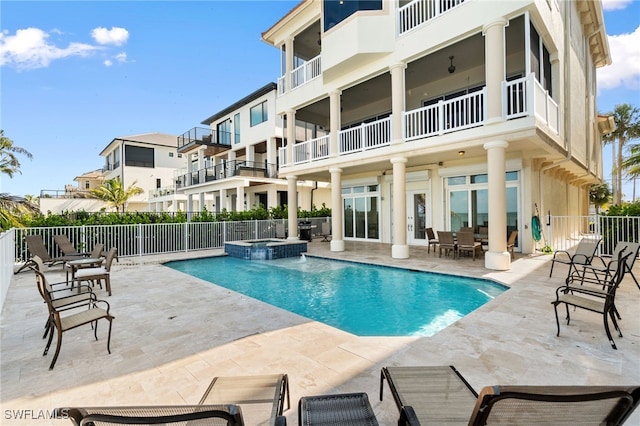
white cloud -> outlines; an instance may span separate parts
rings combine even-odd
[[[91,33],[92,38],[99,44],[104,45],[108,45],[110,44],[118,46],[125,44],[129,37],[129,33],[126,29],[118,27],[113,27],[109,30],[103,27],[99,27],[92,30]]]
[[[598,81],[598,87],[602,89],[610,89],[618,87],[624,87],[632,90],[636,90],[640,89],[640,56],[640,26],[638,26],[634,32],[608,36],[609,43],[612,61],[612,64],[598,69],[597,73]]]
[[[13,65],[20,69],[33,69],[46,67],[54,60],[75,56],[87,56],[92,52],[100,48],[98,47],[82,43],[72,42],[65,48],[60,48],[47,42],[49,34],[38,28],[27,28],[18,30],[15,35],[10,35],[5,31],[0,34],[0,66],[7,65]]]
[[[112,61],[107,59],[103,62],[106,67],[109,67],[113,65],[113,62]]]
[[[115,56],[115,58],[118,62],[125,63],[127,62],[127,55],[125,52],[121,52]]]
[[[626,8],[633,0],[602,0],[603,9],[606,11],[619,10]]]

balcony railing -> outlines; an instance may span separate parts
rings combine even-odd
[[[296,68],[291,72],[292,89],[301,86],[318,77],[322,73],[321,67],[320,54],[314,58],[308,61]]]
[[[411,140],[443,134],[478,126],[483,124],[485,115],[484,100],[486,91],[484,88],[480,91],[471,93],[455,98],[444,101],[440,101],[436,104],[423,107],[416,110],[409,111],[404,113],[404,136],[405,140]]]
[[[466,0],[414,0],[398,9],[398,27],[400,35],[415,28],[463,3]]]
[[[371,123],[364,123],[357,127],[340,131],[339,136],[339,153],[343,154],[367,150],[384,146],[389,145],[391,141],[391,116]]]
[[[101,171],[104,173],[104,172],[116,170],[120,165],[120,161],[116,161],[116,162],[109,164],[104,165]]]
[[[176,193],[176,189],[175,185],[170,185],[172,186],[167,186],[160,188],[154,189],[149,191],[149,198],[156,198],[169,195],[172,195]]]
[[[79,189],[75,187],[70,188],[72,189],[58,190],[40,190],[40,198],[50,198],[63,199],[86,198],[93,198],[91,191]]]
[[[183,188],[194,185],[240,176],[267,178],[277,178],[277,165],[261,162],[243,161],[227,161],[222,164],[214,165],[180,175],[176,179],[176,188]]]
[[[559,133],[558,129],[559,125],[559,110],[558,105],[535,77],[533,73],[527,76],[513,81],[503,82],[503,96],[504,100],[503,105],[504,109],[503,114],[506,119],[512,119],[535,114],[537,118],[547,124],[555,133]]]
[[[177,146],[179,151],[181,148],[190,144],[211,145],[224,145],[231,146],[231,132],[217,132],[210,128],[199,127],[195,127],[177,137]]]
[[[484,125],[486,118],[486,88],[480,90],[403,113],[403,139],[409,141],[437,136]],[[553,132],[558,133],[559,119],[558,105],[532,74],[526,77],[503,83],[503,116],[506,120],[535,115],[540,120],[545,122]],[[388,145],[391,141],[391,116],[380,120],[340,131],[338,155],[346,155]],[[299,143],[294,146],[293,165],[310,162],[326,158],[331,154],[328,135],[319,138]],[[287,167],[287,146],[279,149],[280,166]]]

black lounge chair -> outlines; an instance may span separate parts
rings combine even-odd
[[[37,256],[42,260],[43,264],[47,265],[50,267],[56,264],[80,258],[80,256],[70,256],[52,257],[46,247],[45,247],[43,239],[41,235],[27,235],[25,238],[26,245],[31,256],[32,257]],[[13,274],[17,274],[22,271],[29,268],[29,262],[27,261],[17,270]]]
[[[590,283],[600,285],[609,280],[615,272],[619,255],[622,250],[626,250],[631,254],[627,259],[625,266],[625,273],[628,273],[633,279],[636,285],[640,289],[640,284],[633,273],[632,269],[640,251],[640,243],[634,242],[619,241],[616,245],[610,260],[608,262],[601,256],[594,256],[591,264],[582,266],[582,273],[580,276],[580,283]]]
[[[556,262],[569,265],[569,270],[567,276],[567,280],[574,274],[580,275],[577,266],[591,264],[592,260],[595,255],[601,239],[582,238],[576,248],[575,252],[571,253],[564,250],[557,250],[553,255],[549,277],[551,277],[553,272],[554,266]]]
[[[622,425],[640,403],[640,386],[486,386],[478,394],[453,366],[421,366],[417,367],[386,367],[382,369],[380,383],[380,399],[383,399],[383,384],[386,379],[400,413],[398,425],[441,425],[452,424],[485,425],[489,424],[532,425],[570,424],[575,425]]]
[[[334,426],[338,425],[361,426],[376,426],[379,424],[377,420],[370,404],[366,393],[352,393],[348,394],[340,394],[302,397],[299,402],[299,407],[298,411],[299,419],[299,426]]]
[[[235,405],[184,405],[182,406],[151,406],[95,407],[71,407],[55,408],[54,413],[55,418],[62,419],[68,419],[76,426],[85,425],[89,426],[142,424],[143,425],[187,425],[244,426],[241,408]]]

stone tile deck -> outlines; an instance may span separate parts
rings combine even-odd
[[[301,396],[343,392],[366,392],[382,425],[396,424],[398,414],[388,390],[382,403],[378,398],[380,367],[387,365],[455,365],[476,389],[493,384],[640,384],[640,291],[628,276],[623,283],[617,296],[624,338],[615,338],[619,350],[611,349],[603,329],[601,316],[584,311],[574,312],[570,326],[563,325],[558,338],[551,302],[567,268],[561,264],[549,279],[549,256],[517,256],[510,271],[498,272],[483,269],[483,260],[439,258],[425,248],[411,247],[409,260],[391,260],[389,244],[347,243],[345,253],[330,253],[328,244],[316,240],[309,245],[309,254],[495,279],[512,289],[434,336],[425,338],[358,337],[161,266],[161,261],[221,254],[221,250],[121,259],[112,272],[113,296],[107,298],[105,290],[95,290],[109,302],[115,316],[110,356],[106,350],[106,323],[100,324],[97,342],[87,327],[65,332],[61,352],[54,371],[47,370],[52,356],[41,356],[46,341],[41,339],[46,310],[36,290],[33,274],[27,271],[14,277],[1,316],[1,425],[26,425],[69,424],[47,418],[47,412],[58,406],[197,404],[213,376],[288,373],[290,379],[292,408],[285,412],[289,424],[297,424],[297,401]],[[46,271],[51,282],[65,279],[59,266]],[[639,411],[626,424],[640,424]],[[640,278],[639,261],[634,271]]]

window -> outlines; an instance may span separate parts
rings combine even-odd
[[[241,139],[240,138],[240,124],[241,126],[240,119],[240,113],[238,113],[234,115],[234,120],[233,124],[234,128],[234,140],[235,144],[236,144],[240,143]]]
[[[250,126],[252,127],[261,123],[267,121],[268,118],[267,101],[263,101],[263,102],[255,106],[251,107],[250,112]]]
[[[180,153],[178,153],[178,158],[182,158],[182,154]]]
[[[324,30],[326,31],[355,13],[361,10],[382,10],[383,5],[381,0],[350,0],[346,1],[342,0],[324,0]]]
[[[156,189],[160,189],[161,187],[161,180],[162,179],[158,178],[156,180]]]
[[[85,189],[90,189],[90,183],[89,181],[85,181]]]
[[[141,147],[137,146],[125,145],[125,166],[131,166],[153,168],[154,166],[154,149],[152,148]]]
[[[379,239],[379,198],[378,185],[367,185],[365,186],[343,187],[341,191],[343,202],[344,226],[344,235],[346,239]]]
[[[174,153],[173,152],[169,152],[169,157],[174,157]]]
[[[231,119],[227,119],[217,125],[217,139],[219,144],[227,145],[231,145]]]

